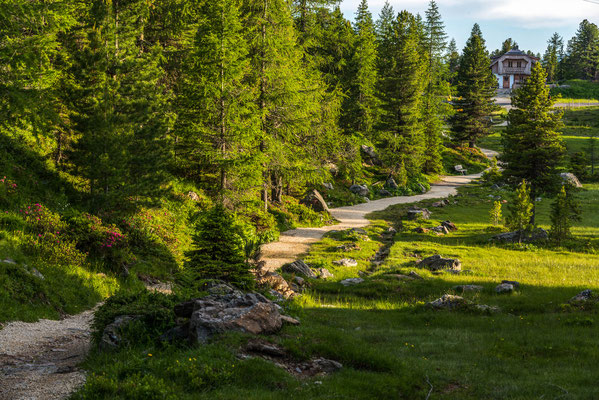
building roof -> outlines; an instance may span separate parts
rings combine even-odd
[[[531,55],[530,55],[523,51],[518,48],[518,46],[516,46],[504,54],[497,56],[491,57],[492,62],[491,65],[495,64],[499,59],[505,56],[513,57],[514,56],[521,56],[530,58],[530,59],[538,61],[539,59],[538,57]]]

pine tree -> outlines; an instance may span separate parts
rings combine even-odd
[[[421,97],[424,86],[425,58],[422,57],[419,45],[419,32],[415,17],[406,11],[401,11],[394,24],[395,32],[390,47],[393,63],[387,75],[382,78],[381,93],[384,111],[379,138],[380,147],[383,153],[382,155],[392,174],[398,175],[403,173],[402,168],[406,170],[409,176],[414,176],[420,173],[423,162],[423,131],[421,121]]]
[[[447,66],[446,70],[447,74],[447,81],[453,84],[459,67],[460,56],[455,39],[452,38],[447,48],[446,57],[446,62]]]
[[[378,82],[376,38],[371,14],[368,8],[367,0],[362,0],[356,14],[354,51],[351,63],[352,76],[349,94],[346,100],[349,105],[343,119],[350,132],[366,138],[372,138],[374,127],[379,117],[379,101],[376,95],[376,86]]]
[[[393,62],[392,53],[392,47],[394,32],[395,32],[394,27],[396,16],[393,8],[387,0],[380,12],[379,17],[376,23],[376,30],[378,54],[378,71],[379,77],[387,76],[391,67]]]
[[[559,64],[562,60],[563,54],[563,40],[558,33],[554,33],[552,37],[548,40],[548,46],[543,58],[542,62],[547,74],[547,82],[556,82],[558,74],[558,68]]]
[[[236,225],[234,216],[224,208],[222,204],[218,204],[211,209],[201,215],[201,219],[196,225],[196,229],[193,235],[192,250],[186,253],[187,260],[185,264],[185,280],[188,285],[193,285],[193,281],[201,279],[221,279],[243,287],[250,286],[253,278],[250,272],[250,266],[245,261],[244,242],[240,231]]]
[[[502,134],[502,142],[504,151],[500,159],[505,163],[503,175],[511,182],[518,182],[524,179],[530,184],[532,196],[536,198],[546,193],[555,193],[560,178],[556,170],[563,158],[565,148],[560,132],[562,112],[552,108],[554,101],[550,98],[549,90],[546,86],[546,72],[538,62],[532,69],[532,74],[524,86],[516,91],[512,98],[512,104],[514,108],[509,111],[508,117],[509,125]]]
[[[169,149],[165,138],[171,122],[168,93],[162,85],[161,48],[156,45],[150,45],[144,41],[145,28],[152,6],[141,0],[124,3],[117,1],[107,2],[99,0],[91,4],[87,18],[92,22],[87,38],[83,38],[74,51],[71,71],[73,87],[68,90],[74,95],[69,99],[75,112],[76,131],[82,136],[76,144],[72,155],[75,169],[87,182],[94,206],[101,207],[118,204],[122,207],[126,199],[144,200],[159,195],[167,178],[166,172]]]
[[[568,43],[567,49],[561,70],[563,74],[562,78],[570,79],[574,78],[583,79],[596,79],[599,67],[599,28],[594,24],[585,19],[581,22],[575,35]]]
[[[510,214],[506,220],[506,224],[509,229],[518,232],[518,237],[520,243],[524,236],[532,230],[534,224],[532,220],[534,213],[534,205],[530,196],[530,188],[524,180],[517,186],[514,199],[509,207]]]
[[[562,186],[554,202],[551,207],[551,228],[548,236],[560,246],[564,240],[568,239],[571,235],[570,231],[572,222],[581,220],[580,209],[571,191]]]
[[[495,201],[492,208],[489,213],[491,220],[492,224],[495,226],[499,225],[502,219],[502,203],[498,201]]]
[[[259,121],[256,117],[255,92],[248,84],[247,79],[250,73],[248,50],[240,17],[238,0],[224,0],[217,2],[205,2],[199,9],[199,20],[195,40],[184,66],[184,73],[180,81],[178,130],[183,138],[180,148],[184,155],[189,172],[206,174],[207,188],[215,188],[222,198],[239,197],[259,183],[259,168],[256,164],[254,149],[258,146]],[[217,179],[210,180],[215,174]]]
[[[500,48],[496,50],[491,53],[491,57],[501,56],[502,55],[513,49],[518,47],[518,43],[513,40],[512,38],[507,38],[502,44],[501,50]]]
[[[425,39],[423,44],[427,57],[427,69],[425,75],[426,82],[422,112],[425,142],[424,151],[424,159],[423,170],[428,173],[440,173],[443,169],[441,151],[442,144],[441,137],[443,122],[442,118],[448,114],[449,110],[443,99],[449,97],[450,89],[448,82],[444,78],[445,76],[443,58],[447,43],[447,37],[438,7],[435,1],[431,0],[427,9],[424,24]]]
[[[470,37],[463,51],[456,78],[458,98],[454,100],[455,115],[450,119],[454,141],[460,144],[467,141],[470,147],[474,147],[478,139],[485,136],[489,133],[490,122],[489,115],[495,108],[493,99],[496,90],[497,82],[490,68],[490,61],[479,26],[475,24]]]

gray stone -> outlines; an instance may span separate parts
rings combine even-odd
[[[295,276],[294,279],[295,283],[296,283],[301,286],[303,286],[305,282],[306,281],[302,278],[298,276]]]
[[[282,321],[279,309],[275,304],[258,293],[248,293],[241,296],[233,295],[214,295],[195,300],[194,305],[194,310],[191,316],[189,330],[192,341],[199,343],[206,343],[209,338],[216,334],[228,331],[235,331],[253,334],[265,334],[278,332],[282,325]]]
[[[566,184],[576,188],[582,188],[583,186],[577,177],[572,173],[561,173],[560,175],[563,184]]]
[[[324,268],[317,268],[316,271],[317,277],[320,279],[326,279],[333,278],[334,276],[328,269]]]
[[[333,190],[334,188],[333,184],[328,182],[324,183],[323,182],[323,187],[328,190]]]
[[[432,271],[446,270],[461,271],[461,262],[457,259],[452,259],[444,258],[439,255],[434,255],[424,259],[417,264],[419,267],[426,268]]]
[[[414,206],[408,209],[407,214],[407,218],[411,220],[422,219],[426,220],[430,219],[431,215],[431,212],[427,209]]]
[[[498,294],[508,294],[514,292],[515,288],[514,285],[507,283],[501,283],[503,284],[499,284],[495,289],[495,292]]]
[[[314,211],[321,212],[329,212],[328,206],[326,202],[322,196],[317,190],[314,189],[309,191],[306,195],[300,202],[302,204],[313,209]]]
[[[479,292],[483,290],[484,289],[482,286],[469,284],[470,285],[461,285],[455,286],[454,285],[453,290],[459,292]]]
[[[448,221],[443,221],[441,225],[445,227],[448,231],[453,232],[458,230],[457,226],[453,223],[451,221],[447,220]]]
[[[342,266],[347,267],[354,267],[358,265],[358,263],[356,260],[348,258],[344,258],[339,260],[333,261],[333,264]]]
[[[281,320],[285,323],[293,325],[298,325],[300,324],[299,320],[296,319],[286,315],[281,315]]]
[[[298,260],[291,263],[283,266],[281,269],[283,272],[296,274],[305,276],[309,278],[315,278],[316,276],[310,268],[303,260]]]
[[[411,272],[407,275],[415,279],[419,279],[420,280],[424,279],[424,278],[414,271],[409,271]]]
[[[502,280],[501,284],[512,284],[517,291],[520,287],[520,283],[517,281]]]
[[[427,190],[425,186],[423,184],[419,183],[418,182],[419,189],[420,187],[420,192],[423,194],[427,192]]]
[[[445,200],[440,200],[442,201],[434,202],[431,207],[440,208],[444,207],[448,205],[448,202]]]
[[[190,191],[187,193],[187,197],[193,201],[195,202],[199,202],[200,200],[200,198],[198,194],[192,191]]]
[[[459,296],[452,295],[446,294],[440,298],[426,304],[426,306],[437,310],[453,310],[462,308],[467,305],[467,301],[463,297]]]
[[[523,242],[533,242],[548,239],[548,232],[542,228],[538,228],[530,232],[524,232],[518,231],[503,233],[492,237],[490,240],[510,243],[514,243],[520,240]]]
[[[349,286],[359,284],[365,281],[361,278],[349,278],[338,282],[341,284],[346,287]]]
[[[441,225],[442,226],[433,227],[432,230],[439,233],[444,234],[448,234],[449,232],[449,231],[445,226]]]
[[[479,311],[485,313],[495,313],[500,312],[500,308],[496,306],[492,306],[481,304],[477,304],[479,305],[475,305],[474,308]]]
[[[392,193],[385,189],[381,189],[380,191],[379,189],[379,195],[381,196],[388,197],[393,195]]]
[[[588,289],[586,289],[581,292],[575,296],[571,299],[570,298],[570,303],[582,302],[586,302],[590,300],[593,300],[594,296],[592,291]]]
[[[294,297],[296,293],[294,291],[286,280],[279,274],[275,272],[263,270],[261,270],[256,273],[256,281],[258,285],[268,287],[272,289],[277,293],[287,299]],[[302,278],[296,277],[300,279]]]
[[[355,243],[348,243],[350,244],[345,244],[338,246],[336,246],[336,249],[345,252],[347,252],[362,249]]]
[[[128,325],[135,320],[139,319],[139,315],[121,315],[116,317],[114,321],[106,326],[103,331],[99,346],[103,350],[113,350],[127,343],[122,336],[122,330]]]
[[[386,185],[389,189],[394,190],[398,189],[399,187],[393,177],[389,177],[386,181]]]
[[[369,195],[369,190],[367,186],[368,185],[362,185],[354,184],[349,187],[349,190],[353,193],[364,197]]]
[[[370,162],[375,165],[380,165],[382,164],[375,151],[373,147],[368,146],[364,145],[361,145],[360,149],[361,149],[362,154],[366,156],[365,158],[369,159]]]
[[[4,263],[9,264],[18,264],[12,259],[8,258],[1,261]]]

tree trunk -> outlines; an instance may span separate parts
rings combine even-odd
[[[272,176],[272,184],[271,197],[272,201],[278,203],[282,203],[283,185],[283,181],[281,176],[277,173],[273,173]]]

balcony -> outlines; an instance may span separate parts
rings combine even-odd
[[[503,67],[502,70],[502,74],[506,75],[517,74],[526,74],[528,75],[531,74],[526,72],[526,68],[522,67],[523,68],[513,67]]]

